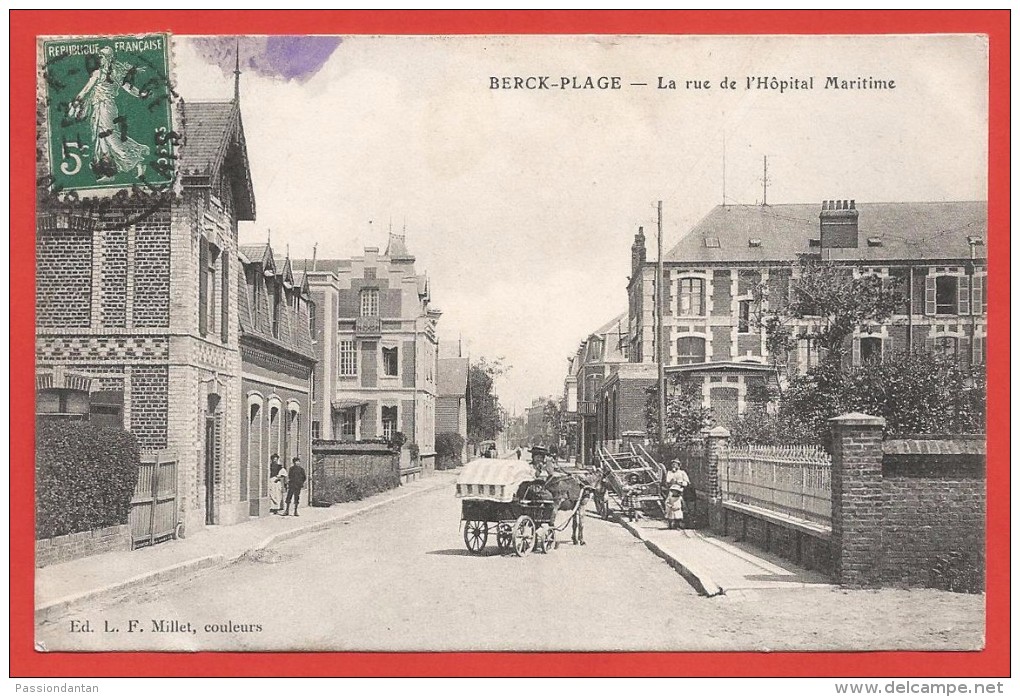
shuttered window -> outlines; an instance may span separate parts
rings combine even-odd
[[[209,295],[207,270],[208,264],[208,243],[204,237],[199,237],[199,333],[203,336],[207,333],[208,319],[207,315],[208,309],[208,293]]]

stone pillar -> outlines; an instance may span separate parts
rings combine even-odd
[[[842,585],[850,587],[872,586],[878,584],[883,552],[882,537],[883,517],[882,494],[882,446],[885,419],[860,413],[850,413],[829,420],[832,436],[832,470],[831,474],[832,520],[832,552],[835,579]]]
[[[726,427],[719,426],[703,430],[705,453],[705,466],[704,470],[706,483],[706,494],[708,505],[708,522],[710,529],[719,532],[725,532],[725,514],[722,504],[722,492],[721,488],[722,476],[726,473],[720,470],[725,469],[726,456],[729,446],[730,432]]]

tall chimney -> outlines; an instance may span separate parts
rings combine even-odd
[[[643,227],[639,227],[632,245],[632,279],[638,276],[640,268],[646,260],[646,248],[645,244],[646,240],[645,236],[643,232]]]
[[[858,217],[859,213],[853,200],[830,200],[823,201],[820,216],[820,243],[822,248],[858,248],[858,238],[859,234]]]

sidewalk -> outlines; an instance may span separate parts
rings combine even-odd
[[[452,489],[459,470],[445,470],[359,501],[337,504],[327,508],[302,507],[299,518],[273,515],[230,526],[211,526],[177,540],[132,551],[125,550],[87,557],[35,570],[35,598],[36,620],[41,621],[66,611],[72,605],[136,587],[171,581],[204,569],[228,563],[249,552],[266,548],[280,541],[329,527],[378,507],[444,487]]]
[[[710,596],[725,594],[737,597],[748,591],[790,589],[810,587],[821,588],[833,586],[831,580],[822,573],[799,568],[792,563],[744,544],[696,530],[667,530],[663,520],[643,519],[636,522],[625,520],[614,511],[615,519],[656,554],[682,575],[701,595]]]

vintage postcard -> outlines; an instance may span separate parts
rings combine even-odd
[[[958,652],[987,651],[989,445],[987,367],[993,348],[998,231],[989,221],[989,37],[980,33],[673,35],[645,33],[361,35],[318,31],[203,35],[154,24],[149,31],[50,32],[36,36],[34,645],[36,652]]]

